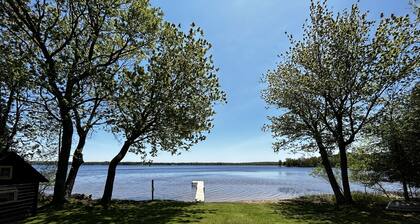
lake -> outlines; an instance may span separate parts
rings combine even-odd
[[[189,201],[193,200],[195,191],[192,187],[191,181],[196,180],[200,180],[204,181],[205,189],[205,199],[212,202],[227,201],[262,200],[284,199],[303,195],[332,193],[330,186],[324,179],[311,176],[312,168],[304,168],[269,166],[248,166],[232,165],[214,166],[208,165],[198,166],[194,165],[154,166],[122,165],[118,167],[114,188],[113,198],[120,199],[143,200],[147,200],[151,199],[151,181],[153,178],[155,185],[155,199],[159,199]],[[107,172],[107,165],[83,165],[79,172],[74,189],[74,193],[92,194],[93,198],[100,198],[102,195]],[[352,184],[352,190],[364,191],[363,186]]]

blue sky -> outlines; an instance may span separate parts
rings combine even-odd
[[[189,152],[184,152],[175,156],[162,152],[153,160],[157,162],[237,162],[260,161],[277,161],[286,157],[297,157],[303,154],[294,155],[284,152],[274,153],[271,147],[272,140],[270,133],[264,133],[261,129],[267,121],[267,116],[276,112],[268,110],[260,95],[262,87],[260,80],[263,74],[269,69],[273,69],[279,60],[278,55],[290,46],[285,34],[285,30],[297,38],[302,37],[302,26],[309,14],[309,0],[295,0],[291,1],[273,0],[152,0],[152,5],[163,10],[165,19],[186,28],[193,22],[204,30],[206,39],[213,45],[212,52],[215,64],[219,69],[219,77],[223,90],[227,93],[228,103],[216,106],[215,126],[207,140],[194,146]],[[96,132],[90,138],[85,149],[85,161],[109,161],[118,152],[121,145],[112,135],[102,132]],[[369,16],[373,19],[379,18],[380,13],[402,15],[412,12],[407,0],[361,0],[360,5],[363,11],[369,10]],[[334,11],[350,8],[355,1],[330,0],[328,4]],[[123,161],[139,161],[140,157],[130,153]]]

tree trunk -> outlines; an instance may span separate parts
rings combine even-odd
[[[5,152],[10,150],[11,143],[9,142],[14,139],[12,138],[15,136],[10,136],[7,123],[11,112],[11,108],[13,104],[14,101],[15,103],[15,90],[12,89],[9,94],[7,98],[9,99],[3,105],[3,101],[0,105],[0,153]]]
[[[66,182],[66,195],[67,197],[71,196],[77,174],[80,167],[84,162],[83,157],[83,149],[85,145],[87,135],[86,134],[83,134],[79,135],[79,141],[76,149],[73,155],[72,161],[72,165],[68,176]]]
[[[340,187],[337,182],[332,169],[328,156],[326,149],[321,145],[319,143],[318,146],[322,161],[322,163],[326,172],[335,197],[337,205],[340,205],[345,203],[345,199],[340,189]]]
[[[8,136],[4,133],[6,133],[6,130],[3,130],[1,127],[0,130],[0,153],[7,151],[8,151],[7,145],[9,144],[7,144]]]
[[[346,148],[345,144],[339,144],[340,162],[341,173],[342,179],[342,183],[345,201],[346,204],[350,204],[354,202],[353,201],[350,188],[348,172],[348,163],[347,159]]]
[[[410,197],[409,196],[407,183],[404,179],[402,182],[403,186],[403,195],[405,200],[408,201],[410,200]]]
[[[108,206],[111,200],[113,191],[114,179],[115,181],[116,168],[120,161],[124,158],[130,147],[132,143],[132,141],[126,140],[120,151],[111,161],[109,165],[107,177],[104,192],[102,197],[101,202],[104,207]]]
[[[8,145],[7,143],[8,137],[7,132],[6,121],[2,119],[6,119],[7,118],[3,118],[0,114],[0,153],[2,153],[4,151],[8,151],[7,146]]]
[[[62,128],[63,130],[61,140],[62,144],[60,149],[57,167],[54,191],[52,204],[56,206],[60,207],[64,204],[65,200],[65,185],[68,167],[68,164],[71,150],[72,140],[73,128],[73,124],[70,116],[70,112],[64,112],[62,116]]]

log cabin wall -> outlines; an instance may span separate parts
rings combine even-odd
[[[28,183],[25,184],[0,185],[0,192],[13,192],[17,194],[15,200],[6,202],[0,202],[0,223],[10,223],[16,220],[20,220],[34,213],[36,210],[37,203],[36,203],[39,183]]]
[[[0,224],[7,223],[13,223],[23,219],[35,213],[37,208],[38,190],[40,182],[47,182],[48,180],[22,158],[14,152],[8,152],[0,154]]]

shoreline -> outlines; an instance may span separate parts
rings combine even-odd
[[[196,202],[193,200],[189,201],[175,200],[169,199],[141,200],[129,199],[117,198],[113,198],[112,201],[117,202],[149,203],[150,202],[163,202],[186,203],[236,203],[253,204],[276,203],[288,202],[297,201],[325,201],[327,200],[332,201],[335,195],[331,193],[320,193],[318,194],[306,194],[290,196],[281,197],[268,199],[252,199],[234,200],[212,201]],[[69,200],[86,200],[94,202],[100,200],[100,198],[94,198],[87,194],[80,193],[76,193],[69,197]],[[359,191],[352,191],[352,195],[356,195],[359,197],[386,197],[386,195],[382,193],[378,192],[371,192],[367,193]],[[395,199],[402,198],[402,195],[398,194],[398,192],[395,192],[388,194],[390,200]],[[43,197],[48,200],[53,197],[49,194]]]
[[[280,197],[276,198],[266,199],[248,199],[232,200],[212,201],[196,202],[193,200],[188,201],[167,199],[159,199],[149,200],[151,199],[143,200],[128,199],[120,198],[113,198],[112,201],[115,202],[122,202],[139,203],[162,202],[187,203],[237,203],[252,204],[275,203],[282,202],[295,201],[300,199],[304,199],[306,200],[310,199],[329,198],[333,198],[334,194],[303,194],[305,195],[300,195]],[[81,193],[75,193],[66,199],[69,201],[75,200],[78,201],[86,201],[95,202],[100,201],[100,197],[96,198],[89,194]],[[52,194],[46,194],[42,196],[42,201],[47,201],[52,200]],[[356,191],[352,193],[363,193]],[[370,193],[369,195],[374,195]]]
[[[162,202],[185,203],[232,203],[255,204],[278,203],[298,201],[320,201],[331,200],[335,197],[332,193],[330,194],[309,194],[290,196],[268,199],[252,199],[236,200],[216,201],[212,201],[196,202],[193,200],[189,201],[175,200],[167,199],[141,200],[129,199],[117,198],[113,198],[112,201],[122,203],[126,202],[129,203],[141,203]],[[100,201],[100,198],[94,198],[87,194],[82,194],[76,193],[67,199],[70,201],[72,200],[81,201],[87,201],[96,202]],[[367,193],[356,191],[354,191],[351,193],[359,195],[381,197],[385,197],[385,195],[380,193]],[[52,195],[49,194],[43,197],[47,200],[52,199]],[[400,196],[396,194],[390,195],[390,199],[394,199]]]

